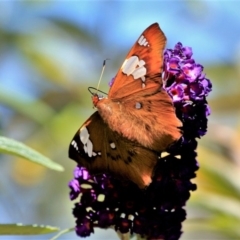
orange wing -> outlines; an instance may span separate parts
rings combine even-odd
[[[145,30],[140,36],[128,54],[123,64],[117,74],[108,95],[109,99],[120,99],[138,92],[143,91],[143,95],[154,92],[162,86],[162,81],[161,76],[163,61],[163,52],[166,42],[166,38],[164,34],[157,23],[154,23]]]

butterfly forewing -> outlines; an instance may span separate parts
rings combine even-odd
[[[137,143],[128,140],[110,129],[103,121],[98,112],[95,112],[82,126],[75,135],[69,147],[69,157],[78,162],[80,166],[84,166],[92,173],[104,173],[109,172],[125,180],[131,180],[142,188],[150,184],[152,175],[157,159],[157,153],[143,147]]]
[[[118,72],[116,76],[113,84],[109,92],[108,97],[112,99],[117,99],[125,97],[136,92],[143,94],[149,89],[152,93],[162,85],[161,75],[163,62],[163,50],[165,46],[166,42],[166,38],[164,34],[157,23],[155,23],[150,26],[141,34],[136,42],[128,54],[123,64]]]
[[[163,50],[166,42],[167,41],[157,22],[146,29],[140,36],[128,54],[122,66],[116,76],[107,98],[100,100],[97,105],[98,110],[101,116],[110,128],[132,141],[135,141],[146,147],[155,151],[163,151],[172,143],[180,138],[181,134],[180,128],[182,124],[176,116],[175,110],[173,106],[172,100],[164,89],[161,76],[163,65]]]

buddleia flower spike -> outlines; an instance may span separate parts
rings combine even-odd
[[[200,168],[196,159],[197,139],[206,134],[207,130],[207,118],[211,112],[206,99],[212,88],[211,82],[206,77],[203,71],[203,66],[195,62],[192,56],[192,49],[189,47],[183,47],[182,43],[177,43],[173,49],[168,49],[164,51],[163,60],[163,87],[172,100],[177,118],[182,122],[182,136],[178,141],[168,147],[165,152],[161,153],[158,158],[151,184],[143,190],[139,186],[131,181],[123,181],[115,178],[115,174],[108,173],[96,174],[91,174],[85,166],[77,165],[74,171],[74,178],[69,182],[70,194],[70,199],[76,201],[73,210],[73,214],[76,221],[75,232],[80,237],[86,237],[91,235],[96,227],[105,229],[113,227],[117,231],[123,234],[129,233],[138,235],[146,239],[159,239],[172,240],[179,239],[182,233],[182,223],[186,217],[185,205],[190,196],[190,191],[196,190],[196,185],[190,181],[197,176],[195,172]],[[110,85],[113,86],[113,78]]]

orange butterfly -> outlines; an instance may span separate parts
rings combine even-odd
[[[154,23],[145,30],[140,36],[128,54],[123,64],[119,70],[109,91],[108,97],[100,99],[96,93],[92,98],[97,111],[82,125],[75,135],[69,147],[69,157],[88,169],[92,173],[102,173],[111,172],[114,176],[129,180],[135,183],[141,188],[148,186],[152,182],[151,178],[153,174],[155,166],[160,157],[160,153],[181,137],[181,129],[182,123],[176,116],[172,101],[168,93],[164,90],[161,75],[163,67],[163,52],[167,39],[157,23]]]

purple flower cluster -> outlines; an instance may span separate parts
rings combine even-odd
[[[189,47],[183,47],[181,43],[177,43],[173,49],[167,49],[164,53],[164,69],[163,80],[165,85],[164,87],[168,93],[172,98],[176,109],[176,113],[179,119],[183,122],[184,128],[184,132],[186,135],[190,135],[190,137],[200,137],[206,134],[207,128],[207,117],[210,113],[210,109],[207,103],[206,98],[211,90],[212,89],[212,85],[209,79],[206,78],[203,72],[203,66],[199,64],[195,63],[195,61],[192,57],[192,49]]]
[[[107,228],[114,226],[115,230],[124,233],[128,232],[138,234],[142,237],[149,239],[155,239],[176,240],[180,238],[181,234],[181,225],[185,218],[186,214],[184,207],[190,196],[190,191],[196,190],[196,185],[191,183],[191,179],[195,177],[195,173],[199,168],[196,158],[197,138],[204,135],[207,129],[207,116],[211,113],[207,104],[206,97],[211,89],[211,84],[202,72],[203,67],[195,62],[192,58],[192,48],[182,47],[182,43],[178,43],[173,50],[167,49],[164,54],[164,87],[171,97],[172,97],[178,118],[183,122],[183,135],[181,139],[167,150],[168,154],[160,157],[151,183],[147,189],[141,190],[133,182],[123,182],[108,174],[91,175],[86,169],[80,166],[76,167],[74,173],[74,179],[69,183],[71,200],[78,199],[73,210],[73,214],[76,219],[76,225],[75,229],[78,236],[85,237],[94,232],[94,227]]]

